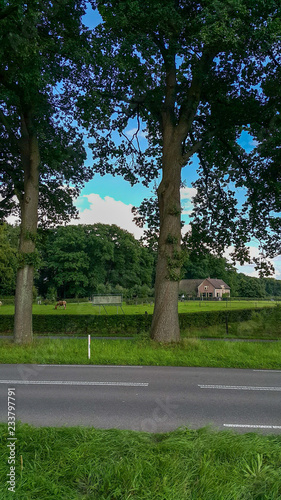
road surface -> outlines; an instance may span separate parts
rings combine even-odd
[[[72,426],[76,425],[137,430],[152,432],[163,432],[186,426],[194,429],[210,424],[217,429],[234,429],[239,432],[260,431],[266,433],[281,433],[281,371],[240,369],[141,366],[131,367],[114,366],[26,365],[0,365],[0,422],[7,422],[8,388],[15,388],[16,419],[38,426]]]

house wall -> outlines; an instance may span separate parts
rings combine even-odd
[[[199,285],[198,290],[198,297],[211,298],[222,298],[223,294],[227,293],[228,294],[230,295],[230,290],[228,289],[219,288],[219,289],[214,287],[208,280],[205,280]]]
[[[198,288],[198,294],[199,298],[201,296],[208,298],[207,297],[213,298],[211,297],[215,297],[214,292],[215,294],[215,288],[206,280],[204,280]]]

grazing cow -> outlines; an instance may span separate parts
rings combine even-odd
[[[58,301],[55,307],[55,309],[62,307],[65,309],[66,309],[66,301]]]

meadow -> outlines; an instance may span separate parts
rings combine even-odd
[[[202,301],[192,300],[178,303],[178,309],[179,313],[183,313],[203,311],[242,309],[265,308],[276,306],[276,302],[271,300],[241,300],[219,301]],[[66,309],[61,308],[55,309],[55,304],[33,304],[33,314],[56,315],[56,314],[65,315],[86,315],[90,314],[95,315],[107,315],[105,314],[114,315],[117,313],[117,306],[106,306],[106,312],[103,307],[93,306],[91,302],[85,303],[86,302],[77,303],[67,303]],[[144,304],[130,305],[123,303],[122,307],[124,314],[131,315],[145,314],[146,311],[149,315],[153,313],[153,302]],[[0,315],[10,314],[14,314],[14,305],[6,305],[3,303],[0,310]],[[123,313],[119,306],[118,311],[119,315]]]

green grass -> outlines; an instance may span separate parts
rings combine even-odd
[[[205,301],[195,301],[179,302],[179,306],[178,309],[180,313],[204,311],[235,309],[242,309],[271,307],[275,306],[275,302],[264,300],[238,301],[232,300],[230,301],[219,301],[215,302]],[[66,309],[67,310],[61,309],[54,310],[54,305],[43,305],[33,304],[33,314],[68,315],[99,314],[99,306],[94,306],[90,303],[68,303]],[[142,305],[129,305],[123,304],[122,308],[123,308],[125,314],[144,314],[146,310],[148,314],[153,314],[153,305],[146,304]],[[0,310],[0,314],[14,314],[14,305],[3,305]],[[109,315],[110,314],[116,314],[117,310],[116,306],[110,306],[105,308]],[[103,308],[101,308],[100,314],[106,314]],[[120,314],[124,314],[119,309]]]
[[[272,309],[272,314],[265,316],[262,311],[253,313],[251,320],[232,323],[228,323],[228,333],[226,330],[226,324],[221,324],[213,325],[205,328],[193,327],[188,328],[181,331],[182,338],[189,338],[193,337],[200,338],[218,338],[251,339],[281,339],[281,309]]]
[[[197,500],[281,500],[281,436],[270,435],[266,436],[252,433],[241,435],[228,431],[218,432],[205,428],[198,430],[191,430],[184,428],[165,434],[154,434],[116,430],[100,430],[92,428],[36,428],[18,423],[16,427],[16,493],[9,494],[6,483],[8,470],[7,431],[7,424],[0,424],[0,451],[2,459],[0,465],[0,498],[7,500],[11,498],[18,500]],[[23,467],[21,471],[20,459],[22,455]]]
[[[0,340],[0,363],[73,364],[104,364],[172,366],[232,367],[237,368],[270,369],[281,369],[281,342],[263,343],[253,342],[249,343],[243,342],[201,341],[197,339],[183,339],[179,344],[163,345],[143,338],[131,340],[105,340],[93,339],[91,345],[91,361],[87,360],[87,339],[35,339],[31,345],[27,346],[16,345],[9,341]]]

